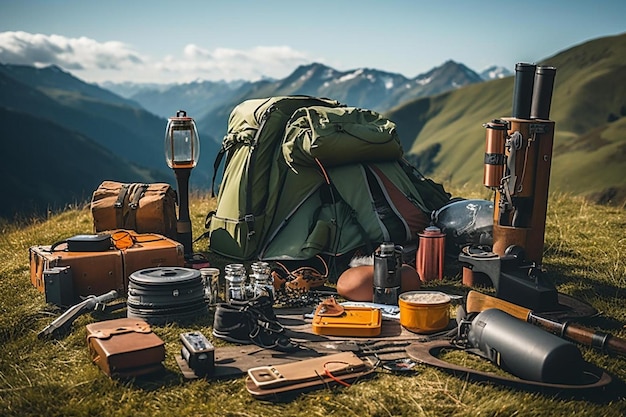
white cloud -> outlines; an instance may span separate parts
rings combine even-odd
[[[0,37],[0,62],[7,63],[42,66],[54,64],[69,70],[88,70],[92,69],[111,70],[122,70],[142,63],[144,59],[141,55],[122,42],[112,41],[101,43],[85,37],[75,38],[68,38],[57,35],[32,34],[25,32],[1,32]]]
[[[57,35],[34,34],[23,32],[0,32],[0,63],[42,66],[55,64],[90,82],[115,81],[154,82],[187,82],[199,79],[216,80],[228,80],[239,79],[256,80],[262,77],[270,77],[281,78],[286,76],[298,65],[306,64],[312,62],[305,53],[293,49],[287,46],[261,46],[243,50],[220,48],[211,51],[194,44],[185,45],[179,56],[169,55],[158,57],[150,57],[142,54],[129,45],[118,41],[99,42],[85,37],[69,38]]]

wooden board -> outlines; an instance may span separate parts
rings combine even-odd
[[[396,320],[383,320],[380,335],[375,337],[343,337],[314,334],[312,330],[312,320],[304,317],[312,310],[295,309],[291,310],[282,310],[276,309],[277,317],[286,329],[286,335],[300,344],[301,349],[293,353],[285,353],[252,345],[235,345],[215,348],[215,372],[205,377],[211,379],[223,379],[240,377],[246,374],[249,368],[267,365],[277,365],[339,352],[365,346],[375,349],[381,347],[385,350],[377,356],[382,360],[392,360],[408,357],[404,349],[410,342],[426,341],[432,339],[433,335],[422,335],[410,332],[405,329]],[[451,319],[449,329],[455,328],[455,322]],[[367,357],[367,352],[359,352]]]

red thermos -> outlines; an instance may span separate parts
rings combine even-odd
[[[416,256],[416,269],[422,282],[443,278],[445,247],[445,234],[437,227],[431,225],[424,230],[424,232],[419,234],[419,241],[418,250]]]

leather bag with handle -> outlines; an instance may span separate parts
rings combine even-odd
[[[93,194],[91,204],[91,211],[94,222],[94,231],[98,232],[116,229],[126,229],[133,230],[139,233],[157,233],[173,239],[177,239],[176,226],[176,213],[177,195],[173,188],[167,183],[154,183],[150,184],[136,183],[124,183],[112,181],[103,181]]]

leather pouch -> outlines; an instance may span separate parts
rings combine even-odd
[[[162,362],[165,358],[165,344],[157,335],[152,332],[150,325],[141,319],[131,318],[121,318],[89,324],[86,326],[88,347],[93,362],[99,366],[104,373],[112,377],[118,377],[125,378],[139,376],[158,371],[163,369]]]

